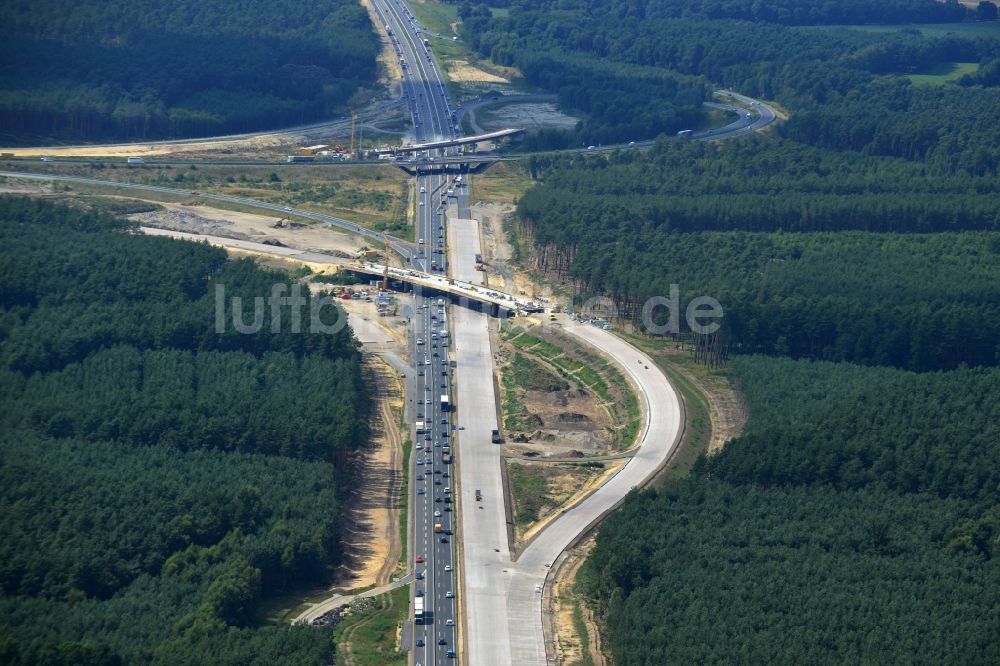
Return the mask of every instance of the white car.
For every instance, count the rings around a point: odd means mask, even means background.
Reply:
[[[542,591],[542,585],[538,584],[537,586],[536,584],[534,589],[536,593],[541,593]]]
[[[426,192],[425,187],[421,186],[419,191],[421,192],[419,193],[424,193]]]
[[[442,516],[441,511],[439,510],[435,510],[434,515],[434,517],[438,518]]]
[[[445,569],[443,569],[447,572],[451,572],[452,570],[452,565],[448,564],[450,565],[445,565]]]
[[[447,597],[445,598],[454,598],[455,595],[454,595],[453,591],[447,591],[445,596]]]
[[[446,622],[446,625],[449,626],[454,626],[454,620],[449,618]]]

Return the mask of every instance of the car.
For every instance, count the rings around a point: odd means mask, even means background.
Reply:
[[[446,572],[450,572],[454,569],[452,569],[452,565],[448,564],[447,566],[446,564],[444,569]]]
[[[448,650],[446,653],[446,657],[451,658],[455,658],[456,654],[454,650]],[[419,666],[419,664],[416,665]]]
[[[541,593],[542,591],[542,585],[540,584],[536,584],[534,588],[535,592],[537,593]]]
[[[443,425],[447,425],[448,423],[448,419],[446,418],[442,418],[441,420],[441,424]]]
[[[438,645],[446,645],[447,643],[447,641],[443,638],[439,638],[438,643]]]
[[[420,564],[424,563],[424,557],[421,555],[417,555],[415,559],[416,564]]]
[[[431,361],[429,358],[425,360],[425,365],[431,365]]]
[[[425,187],[421,186],[419,191],[421,192],[419,193],[425,193]]]
[[[292,210],[292,208],[287,206],[282,209],[286,212],[291,212]]]
[[[447,591],[445,595],[447,599],[448,598],[454,598],[454,596],[455,596],[453,591]]]
[[[425,204],[425,202],[424,201],[420,201],[419,204],[419,206],[424,206]]]
[[[434,517],[441,517],[442,515],[441,511],[439,510],[435,510],[434,515]]]
[[[417,494],[419,495],[423,495],[425,494],[424,487],[423,489],[422,487],[417,489]]]
[[[424,376],[425,374],[424,370],[423,369],[419,369],[421,370],[418,370],[418,376]]]
[[[445,511],[448,512],[452,511],[452,509],[450,505],[446,505],[444,508]]]
[[[417,639],[415,643],[416,648],[417,647],[424,647],[425,643],[423,639]]]
[[[418,588],[417,590],[416,588],[415,596],[418,597],[422,597],[425,595],[424,594],[423,590]]]
[[[442,483],[440,479],[435,479],[434,484],[435,485],[442,485]]]
[[[43,157],[41,157],[41,161],[44,162],[54,162],[54,158],[45,156]]]
[[[440,497],[436,497],[435,499],[435,503],[439,503],[442,502],[442,498]]]
[[[417,465],[424,465],[424,461],[423,458],[418,458],[416,462]]]
[[[442,475],[444,478],[448,478],[449,476],[448,472],[446,471],[442,473]]]
[[[418,572],[420,571],[416,572],[415,577],[418,580],[422,580],[424,579],[424,575],[423,572]]]
[[[446,622],[446,625],[449,626],[454,626],[454,624],[455,624],[453,619],[449,618]]]
[[[635,141],[631,141],[627,144],[630,146],[634,146],[635,145]]]
[[[587,150],[595,150],[597,146],[591,145],[587,147]]]
[[[446,536],[442,536],[441,538],[440,536],[440,543],[448,543],[448,540]]]
[[[416,480],[420,481],[424,480],[424,476],[423,474],[419,474],[416,476]]]

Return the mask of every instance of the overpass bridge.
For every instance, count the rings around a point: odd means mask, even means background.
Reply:
[[[457,304],[485,312],[493,316],[504,318],[513,316],[519,311],[527,313],[543,311],[543,307],[536,303],[478,285],[439,275],[403,268],[388,267],[389,286],[402,291],[419,290],[426,295],[438,294]],[[340,270],[368,279],[382,279],[386,274],[386,267],[381,264],[366,262],[341,266]]]
[[[389,154],[412,153],[443,148],[461,146],[500,139],[523,133],[524,129],[509,128],[481,134],[429,142],[379,149],[374,152],[381,154]]]

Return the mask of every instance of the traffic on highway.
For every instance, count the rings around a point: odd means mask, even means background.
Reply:
[[[414,578],[412,593],[413,622],[408,636],[414,662],[424,666],[452,661],[456,658],[457,576],[453,538],[456,524],[451,462],[453,435],[459,425],[452,422],[451,397],[450,337],[447,301],[422,294],[417,289],[413,297],[413,308],[409,323],[409,352],[414,365],[408,382],[409,398],[407,411],[415,430],[410,464],[412,521],[410,539]],[[425,34],[405,3],[398,0],[374,0],[373,5],[400,64],[403,77],[402,95],[411,113],[416,142],[429,142],[456,137],[446,90]],[[443,213],[449,190],[455,191],[453,177],[438,173],[417,174],[417,248],[406,257],[413,269],[434,274],[446,274],[448,262],[445,246],[446,221]],[[417,162],[446,157],[450,148],[426,150],[416,156]]]

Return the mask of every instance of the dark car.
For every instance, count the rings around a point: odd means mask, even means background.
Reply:
[[[440,638],[438,641],[438,645],[446,645],[447,643],[447,642],[444,638]]]
[[[423,639],[417,639],[415,645],[417,647],[424,647],[425,643]]]

